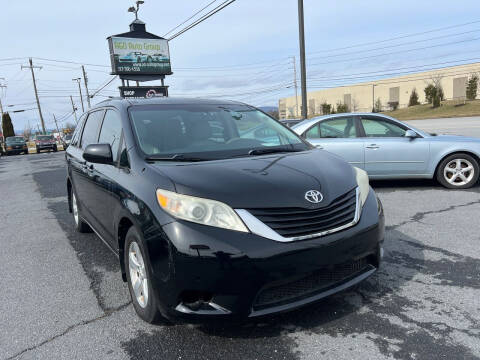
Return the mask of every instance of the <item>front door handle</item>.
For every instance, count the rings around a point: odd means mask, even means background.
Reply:
[[[375,144],[369,144],[371,145],[367,145],[366,148],[369,149],[373,149],[375,150],[379,148],[379,146]]]

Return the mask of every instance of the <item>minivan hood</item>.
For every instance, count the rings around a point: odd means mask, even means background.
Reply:
[[[282,207],[291,207],[311,209],[326,206],[333,200],[357,186],[352,166],[337,156],[322,150],[317,149],[297,153],[288,153],[192,163],[164,163],[158,162],[152,165],[158,171],[169,178],[173,182],[178,193],[220,201],[238,209]],[[322,192],[324,199],[320,204],[312,204],[305,199],[305,193],[310,190],[318,190]]]

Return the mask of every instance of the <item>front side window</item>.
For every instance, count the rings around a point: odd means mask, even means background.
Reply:
[[[248,155],[252,150],[273,149],[292,151],[299,151],[309,149],[307,145],[295,134],[265,114],[248,105],[151,105],[135,106],[130,109],[130,115],[139,146],[147,156],[161,156],[165,157],[183,155],[193,156],[206,160]]]
[[[117,160],[119,145],[122,131],[122,127],[121,120],[116,112],[112,110],[107,110],[103,122],[98,142],[101,143],[107,143],[111,145],[113,161]]]
[[[406,130],[399,126],[391,122],[376,118],[362,118],[362,123],[365,133],[366,137],[405,137]]]
[[[86,120],[86,124],[85,124],[82,136],[81,143],[81,149],[85,149],[88,145],[98,143],[98,130],[104,114],[103,110],[99,111],[91,112]]]

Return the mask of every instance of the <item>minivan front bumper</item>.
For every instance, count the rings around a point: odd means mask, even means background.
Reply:
[[[155,272],[157,259],[150,254],[155,289],[160,300],[160,309],[163,315],[172,320],[193,322],[211,319],[241,319],[290,310],[308,304],[357,284],[374,273],[380,265],[384,235],[384,216],[381,204],[371,189],[363,208],[360,219],[356,225],[342,231],[317,238],[286,243],[272,240],[250,233],[237,232],[180,221],[173,222],[163,226],[164,233],[169,239],[172,247],[169,261],[171,265],[169,277]]]

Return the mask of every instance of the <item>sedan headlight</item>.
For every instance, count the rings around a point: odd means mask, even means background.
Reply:
[[[369,181],[368,175],[367,172],[357,167],[354,167],[355,172],[356,176],[356,180],[359,188],[361,205],[363,206],[368,196],[370,190]]]
[[[158,202],[161,208],[171,215],[177,218],[201,224],[243,232],[248,232],[247,228],[239,217],[232,208],[225,204],[217,201],[184,195],[162,189],[158,189],[156,192]]]

